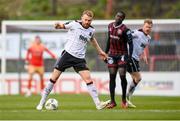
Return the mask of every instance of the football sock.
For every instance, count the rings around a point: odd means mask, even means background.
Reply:
[[[127,85],[127,81],[125,75],[120,75],[121,80],[122,94],[122,101],[126,101],[126,95]]]
[[[137,84],[134,80],[130,83],[130,88],[129,86],[127,97],[129,101],[130,96],[132,95],[135,90],[136,87],[138,83]]]
[[[28,80],[28,88],[30,91],[32,84],[32,80],[30,80],[32,79]]]
[[[116,81],[115,83],[116,74],[110,74],[110,81],[109,85],[110,93],[111,101],[114,102],[115,102],[115,93]]]
[[[55,83],[54,81],[50,79],[50,80],[44,90],[42,94],[42,96],[39,104],[41,105],[45,105],[44,104],[49,94],[52,90]]]
[[[87,83],[87,88],[89,93],[93,100],[96,105],[97,106],[100,102],[98,95],[97,90],[93,83],[94,82],[89,82],[91,83]]]
[[[40,85],[41,83],[41,90],[45,89],[44,88],[44,80],[41,80]]]

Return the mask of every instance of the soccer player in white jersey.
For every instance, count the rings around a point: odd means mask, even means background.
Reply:
[[[144,22],[142,29],[132,31],[133,41],[133,50],[132,57],[129,62],[128,65],[127,70],[130,74],[133,80],[130,84],[127,94],[127,99],[128,107],[133,108],[137,107],[132,103],[131,104],[130,98],[135,90],[135,89],[137,85],[141,80],[141,77],[139,63],[141,55],[142,55],[143,59],[147,65],[148,63],[145,49],[149,43],[151,38],[149,34],[150,34],[152,29],[153,23],[151,19],[145,19]]]
[[[85,10],[87,11],[84,11],[81,17],[81,21],[74,21],[63,24],[61,23],[56,23],[55,26],[56,29],[69,29],[68,33],[67,34],[67,42],[65,46],[65,48],[60,57],[55,64],[54,69],[52,73],[49,81],[42,94],[41,100],[40,101],[36,108],[38,110],[42,110],[43,107],[46,100],[54,85],[60,76],[62,72],[64,72],[66,68],[73,67],[74,69],[81,77],[85,82],[87,86],[88,91],[94,102],[98,110],[105,108],[106,106],[110,101],[106,101],[104,102],[100,101],[99,97],[98,96],[97,90],[90,75],[90,72],[86,64],[85,56],[87,43],[90,42],[96,49],[101,58],[105,60],[108,57],[105,52],[101,49],[93,35],[95,30],[94,29],[91,25],[91,24],[93,17],[93,12],[89,10]]]

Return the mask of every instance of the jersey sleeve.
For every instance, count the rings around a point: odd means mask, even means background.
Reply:
[[[95,29],[93,27],[92,30],[90,33],[90,40],[93,40],[94,36]]]
[[[131,58],[133,51],[133,43],[132,39],[133,39],[132,33],[130,29],[126,27],[124,32],[125,38],[129,46],[128,49],[128,53],[130,54],[128,54]]]
[[[133,37],[132,34],[131,30],[127,28],[126,31],[126,39],[128,43],[132,42]]]
[[[149,42],[151,40],[151,36],[149,35],[147,35],[148,39]]]
[[[72,22],[68,22],[64,23],[65,29],[69,29],[72,28],[75,23],[75,21],[70,21]]]
[[[138,35],[136,34],[137,32],[137,30],[132,30],[131,32],[133,40],[134,38],[138,38]]]

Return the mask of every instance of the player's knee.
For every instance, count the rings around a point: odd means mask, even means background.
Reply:
[[[124,75],[120,75],[120,79],[123,80],[127,79],[126,78],[126,76]]]
[[[84,81],[87,83],[89,83],[93,82],[91,78],[89,77],[85,78],[84,77]]]
[[[54,69],[53,73],[52,73],[50,78],[55,81],[57,81],[60,76],[62,72],[56,69]]]
[[[53,80],[55,82],[58,80],[59,76],[52,74],[50,78],[52,79],[50,80]]]
[[[142,80],[141,76],[135,78],[135,82],[138,83]]]
[[[110,74],[110,81],[115,81],[116,77],[116,74]]]

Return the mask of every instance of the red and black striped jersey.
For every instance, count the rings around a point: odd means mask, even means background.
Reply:
[[[108,27],[108,41],[107,45],[106,52],[107,53],[111,55],[123,55],[128,53],[127,47],[127,43],[126,34],[128,28],[125,26],[127,25],[121,24],[117,26],[115,26],[115,22],[113,22],[109,24]]]

